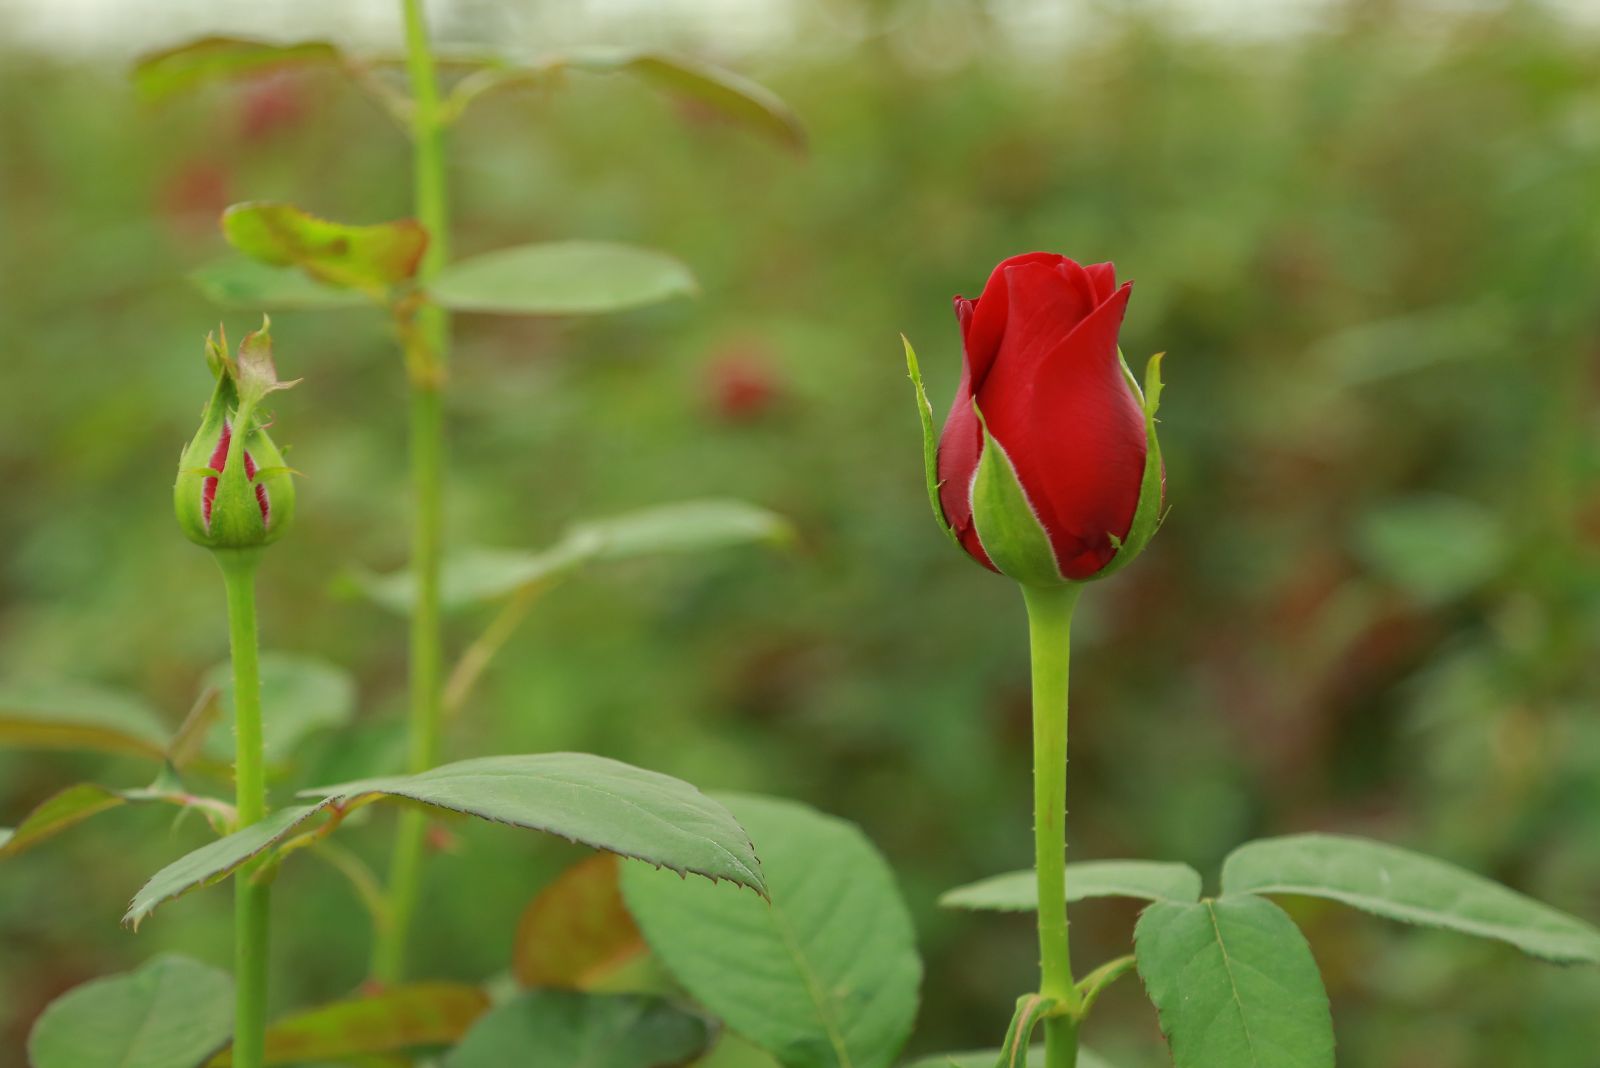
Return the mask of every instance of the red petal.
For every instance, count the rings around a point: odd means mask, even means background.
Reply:
[[[225,465],[231,442],[231,425],[225,422],[217,444],[208,460],[207,466],[210,470],[221,471]],[[212,475],[203,480],[201,501],[203,521],[209,531],[219,479]],[[266,486],[258,484],[255,488],[255,496],[264,522],[270,522],[270,500]],[[244,461],[246,477],[252,479],[256,476],[257,468],[252,455],[245,450]]]
[[[1008,274],[1012,268],[1035,264],[1054,265],[1073,261],[1054,253],[1034,252],[1011,257],[1001,262],[992,272],[982,294],[971,306],[971,318],[962,320],[965,363],[974,381],[980,388],[998,353],[1007,328],[1007,318],[1011,307],[1008,295]],[[963,315],[958,304],[958,320]]]
[[[1139,401],[1125,379],[1117,352],[1117,337],[1132,287],[1126,284],[1073,329],[1041,352],[1026,349],[1027,359],[1013,358],[1009,335],[1005,352],[984,383],[979,399],[991,432],[1006,450],[1049,535],[1064,574],[1069,578],[1087,578],[1102,568],[1114,554],[1108,534],[1125,537],[1137,506],[1146,450],[1144,419]]]
[[[264,484],[256,484],[255,489],[255,496],[265,525],[270,521],[270,504],[268,492]],[[257,473],[257,467],[252,455],[249,451],[244,451],[244,465],[247,478],[254,479]]]
[[[231,425],[225,422],[218,442],[208,460],[207,467],[212,470],[221,471],[225,463],[231,440]]]
[[[1096,307],[1091,280],[1081,266],[1069,260],[1057,266],[1027,265],[1008,269],[1009,317],[999,353],[988,374],[995,375],[1003,366],[1008,381],[1028,380],[1036,376],[1042,363],[1059,347],[1063,339],[1089,317]],[[987,395],[987,377],[977,388],[979,395]]]
[[[971,493],[982,447],[982,430],[973,410],[970,372],[964,366],[954,401],[939,440],[937,451],[937,473],[940,481],[939,494],[940,506],[946,520],[967,552],[986,567],[997,570],[980,543],[973,523]]]
[[[964,343],[974,312],[976,302],[956,295],[953,299],[954,309],[962,335]]]
[[[1117,287],[1114,264],[1108,262],[1099,264],[1089,265],[1084,268],[1092,280],[1094,288],[1096,305],[1103,303],[1113,295]]]
[[[225,421],[218,442],[208,460],[207,465],[209,470],[221,471],[225,463],[231,439],[231,426]],[[209,530],[218,481],[217,477],[207,477],[202,484],[202,516],[205,527]]]

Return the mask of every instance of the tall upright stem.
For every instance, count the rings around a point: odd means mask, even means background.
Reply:
[[[443,462],[443,393],[448,359],[449,321],[442,307],[426,302],[416,312],[415,337],[408,339],[407,365],[410,378],[410,441],[414,507],[411,569],[416,583],[410,633],[410,702],[408,761],[411,772],[424,771],[437,763],[440,753],[442,653],[439,595],[442,536]],[[435,67],[421,0],[401,0],[413,104],[411,123],[415,215],[430,236],[417,279],[424,286],[445,263],[448,245],[448,197],[444,164],[444,140]],[[403,975],[407,940],[419,896],[426,817],[412,809],[401,816],[390,870],[388,922],[379,929],[372,964],[373,975],[383,982],[395,982]]]
[[[258,644],[255,604],[255,578],[259,557],[259,550],[223,550],[216,553],[225,580],[234,687],[236,808],[240,828],[256,823],[266,816],[266,802]],[[235,1068],[262,1068],[264,1052],[269,896],[269,886],[253,879],[257,866],[252,863],[235,874],[235,963],[236,1009],[232,1061]]]
[[[1029,620],[1032,673],[1036,877],[1038,888],[1038,921],[1042,975],[1040,993],[1061,1003],[1065,1014],[1045,1018],[1046,1068],[1074,1068],[1077,1058],[1077,1021],[1082,1002],[1071,969],[1066,901],[1066,797],[1068,701],[1071,622],[1081,587],[1074,584],[1057,587],[1022,586]]]

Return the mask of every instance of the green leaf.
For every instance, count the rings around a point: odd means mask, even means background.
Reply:
[[[132,75],[136,91],[145,100],[160,100],[209,81],[246,76],[291,66],[336,65],[343,61],[338,49],[330,43],[317,41],[282,44],[238,38],[217,36],[200,39],[144,56],[136,62]]]
[[[555,753],[499,756],[460,761],[414,775],[377,778],[304,792],[346,806],[376,795],[406,799],[494,821],[553,834],[590,847],[641,859],[680,874],[691,872],[764,892],[761,866],[744,830],[724,806],[683,781],[591,754]]]
[[[696,60],[663,52],[596,48],[573,53],[568,59],[573,67],[594,71],[619,71],[629,73],[663,89],[680,93],[750,126],[797,150],[803,150],[806,145],[805,132],[796,115],[778,96],[763,86],[729,70]]]
[[[910,1063],[906,1068],[995,1068],[1003,1050],[985,1050],[932,1055]],[[1076,1068],[1111,1068],[1110,1063],[1092,1051],[1079,1045]],[[1025,1063],[1028,1068],[1043,1068],[1045,1053],[1043,1046],[1035,1046],[1030,1049]]]
[[[512,946],[512,970],[521,986],[585,989],[646,950],[645,943],[621,896],[617,857],[601,853],[573,865],[540,891],[521,916]]]
[[[253,309],[313,309],[368,306],[368,297],[352,290],[339,288],[319,282],[294,267],[276,267],[240,256],[231,256],[212,262],[190,273],[189,279],[208,299],[225,306]]]
[[[682,874],[691,872],[765,893],[760,865],[745,833],[726,808],[680,780],[589,754],[554,753],[481,758],[444,765],[416,775],[375,778],[301,793],[322,799],[317,804],[280,810],[260,822],[187,854],[157,873],[137,894],[122,922],[136,927],[157,906],[193,889],[216,882],[280,844],[326,809],[341,812],[378,800],[401,799],[555,835],[590,847],[640,859]]]
[[[781,1068],[777,1061],[758,1046],[724,1027],[720,1032],[711,1050],[703,1057],[694,1063],[694,1068]]]
[[[0,687],[0,743],[25,748],[93,750],[162,759],[168,743],[169,731],[159,715],[137,697],[81,683]]]
[[[230,1039],[233,1016],[233,983],[230,974],[182,957],[162,955],[133,972],[91,981],[71,990],[50,1004],[37,1019],[28,1041],[29,1064],[37,1068],[193,1068]]]
[[[440,603],[446,611],[460,610],[508,596],[524,588],[563,576],[592,557],[586,552],[575,551],[562,544],[544,552],[466,546],[449,553],[443,563],[440,576]],[[359,571],[348,576],[358,591],[373,602],[403,616],[409,616],[415,595],[415,583],[409,569],[381,574]]]
[[[441,578],[441,602],[447,609],[460,609],[510,595],[529,586],[559,578],[590,562],[653,554],[711,549],[747,543],[783,544],[793,536],[788,521],[769,511],[741,501],[708,499],[662,505],[571,526],[558,543],[542,551],[479,548],[460,551],[446,559]],[[414,597],[414,584],[409,570],[380,575],[357,575],[354,579],[363,593],[376,602],[401,614],[408,614]]]
[[[908,1036],[915,1015],[921,970],[910,919],[886,862],[855,826],[793,802],[736,795],[725,800],[752,835],[762,858],[771,903],[722,887],[682,881],[638,865],[623,865],[624,898],[657,957],[700,1003],[789,1068],[880,1068],[891,1063]]]
[[[1390,845],[1360,838],[1321,834],[1304,834],[1258,841],[1241,846],[1226,859],[1221,877],[1224,893],[1291,894],[1328,898],[1394,920],[1448,929],[1506,942],[1532,955],[1563,963],[1600,963],[1600,931],[1585,922],[1451,864]]]
[[[318,1060],[336,1060],[407,1049],[412,1047],[448,1045],[457,1042],[489,1008],[489,997],[478,987],[460,983],[426,982],[389,987],[378,994],[341,1001],[296,1013],[270,1024],[265,1037],[265,1065],[295,1065]],[[231,1050],[225,1050],[208,1062],[208,1068],[228,1068],[232,1063]]]
[[[1060,586],[1065,582],[1046,531],[1033,508],[1004,449],[990,433],[974,401],[973,407],[982,427],[983,443],[972,491],[973,521],[983,548],[996,567],[1004,574],[1021,583],[1040,586]]]
[[[1244,894],[1190,904],[1159,902],[1145,909],[1134,933],[1138,968],[1170,1046],[1176,1068],[1333,1068],[1334,1040],[1328,1002],[1317,967],[1303,936],[1283,911],[1265,899]]]
[[[0,859],[13,856],[100,813],[124,804],[125,800],[119,793],[92,783],[81,783],[58,792],[38,805],[12,830],[0,829]]]
[[[426,232],[416,220],[406,219],[371,225],[352,225],[323,220],[287,203],[257,201],[232,205],[222,214],[223,236],[240,252],[263,263],[277,267],[297,266],[319,282],[360,291],[378,299],[383,299],[390,287],[413,278],[429,239]]]
[[[773,512],[742,501],[723,499],[704,499],[654,506],[574,525],[567,537],[572,543],[592,546],[595,559],[614,560],[649,554],[708,550],[750,543],[784,544],[794,535],[789,522]]]
[[[727,69],[693,59],[655,51],[598,48],[545,58],[526,67],[489,67],[478,70],[461,81],[446,103],[446,116],[454,118],[485,93],[506,88],[545,88],[559,83],[566,68],[605,73],[629,73],[660,88],[683,95],[797,150],[805,150],[805,133],[795,113],[770,90]]]
[[[1471,501],[1440,494],[1424,494],[1387,504],[1366,514],[1355,534],[1356,550],[1369,566],[1386,580],[1426,602],[1444,602],[1467,594],[1496,577],[1508,556],[1510,547],[1503,525],[1494,513]]]
[[[261,821],[192,851],[158,871],[134,897],[121,922],[135,929],[156,907],[191,890],[220,881],[253,858],[264,853],[283,840],[317,811],[321,806],[300,806],[277,811]]]
[[[569,241],[518,246],[478,255],[446,266],[429,286],[429,295],[441,305],[460,311],[521,315],[577,315],[606,313],[696,294],[698,288],[688,267],[675,258],[659,252],[621,244],[585,241]]]
[[[1136,860],[1072,862],[1066,866],[1067,902],[1102,897],[1129,897],[1152,901],[1192,902],[1199,900],[1202,883],[1200,874],[1185,864]],[[1036,874],[1032,869],[994,876],[947,891],[938,901],[942,907],[972,910],[1034,911],[1038,902]]]
[[[683,1065],[704,1052],[713,1034],[705,1019],[686,1012],[657,997],[637,994],[600,995],[558,990],[525,992],[488,1013],[445,1058],[444,1068],[504,1068],[509,1065],[549,1065],[564,1068],[666,1068]]]
[[[261,694],[265,756],[269,762],[283,763],[303,739],[316,732],[345,726],[352,720],[355,709],[355,684],[346,671],[324,660],[296,654],[267,652],[260,655]],[[223,715],[207,737],[206,750],[215,759],[230,762],[234,751],[234,719],[233,678],[230,664],[226,662],[214,666],[205,676],[202,684],[218,689]]]
[[[234,809],[227,802],[187,792],[165,766],[154,784],[146,789],[114,790],[91,783],[78,784],[57,793],[34,808],[14,830],[0,829],[0,859],[18,854],[100,813],[128,803],[160,802],[200,811],[219,834],[236,819]]]

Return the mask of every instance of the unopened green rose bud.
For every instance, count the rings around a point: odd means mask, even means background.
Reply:
[[[210,549],[254,549],[278,540],[292,520],[296,496],[292,473],[266,431],[267,422],[258,405],[267,394],[295,384],[278,382],[272,358],[268,321],[258,331],[245,336],[236,359],[228,355],[225,336],[207,338],[206,356],[217,382],[198,431],[182,454],[174,495],[176,516],[187,537]]]

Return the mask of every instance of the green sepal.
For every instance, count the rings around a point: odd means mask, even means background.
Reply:
[[[973,408],[982,429],[983,444],[972,492],[973,519],[980,543],[999,572],[1025,585],[1046,587],[1063,585],[1068,582],[1061,573],[1047,532],[1037,516],[1004,449],[989,431],[984,417],[974,401]]]
[[[1125,538],[1111,537],[1116,553],[1106,566],[1088,578],[1092,580],[1104,578],[1118,571],[1142,552],[1165,518],[1162,509],[1164,471],[1156,428],[1160,395],[1162,391],[1161,364],[1165,353],[1157,353],[1147,362],[1145,386],[1142,390],[1119,350],[1119,361],[1124,377],[1140,401],[1145,417],[1147,453],[1136,511]]]
[[[1059,1013],[1061,1008],[1060,1001],[1037,994],[1028,994],[1018,999],[1016,1009],[997,1060],[996,1068],[1026,1068],[1029,1049],[1033,1032],[1039,1022],[1045,1018]]]
[[[234,369],[234,364],[228,349],[225,327],[220,323],[216,334],[208,333],[205,344],[205,358],[214,378],[220,378],[226,375],[232,376]]]
[[[245,470],[244,454],[247,450],[257,459],[261,454],[259,444],[264,435],[252,427],[255,416],[253,409],[242,402],[233,418],[233,433],[221,474],[218,478],[212,507],[208,534],[210,546],[224,548],[243,548],[267,543],[270,533],[262,519],[254,485]],[[269,493],[277,486],[269,484]]]
[[[283,382],[278,379],[273,358],[269,316],[264,315],[261,329],[247,334],[241,343],[236,361],[232,365],[241,404],[252,407],[269,393],[294,387],[300,380]]]
[[[237,405],[237,391],[231,371],[231,359],[220,346],[215,335],[208,335],[206,343],[207,361],[217,379],[211,396],[203,411],[200,428],[182,453],[174,491],[175,513],[180,525],[190,540],[202,545],[210,545],[212,536],[205,521],[201,502],[205,480],[214,476],[220,478],[221,472],[210,467],[211,459],[230,413]]]
[[[930,504],[937,523],[947,536],[959,546],[959,540],[945,517],[939,497],[940,482],[937,471],[937,433],[934,422],[932,408],[926,394],[917,359],[909,339],[902,334],[909,376],[915,387],[918,412],[922,432],[925,478]]]

